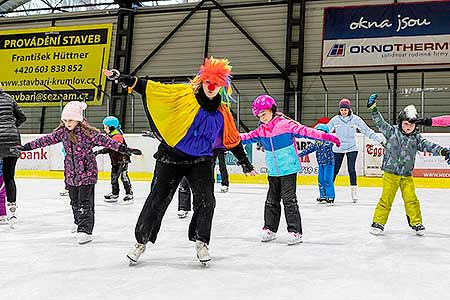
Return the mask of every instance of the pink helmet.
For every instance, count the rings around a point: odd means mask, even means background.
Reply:
[[[267,95],[260,95],[253,101],[252,106],[252,110],[253,114],[257,117],[260,112],[261,114],[261,111],[266,110],[272,109],[272,107],[277,105],[275,100],[271,97]]]

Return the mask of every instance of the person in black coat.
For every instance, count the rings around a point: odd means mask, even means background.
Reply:
[[[19,153],[16,151],[11,151],[12,147],[14,149],[17,145],[21,145],[21,139],[18,127],[26,121],[26,116],[20,108],[15,100],[8,94],[4,92],[0,85],[0,157],[3,161],[3,173],[7,199],[7,203],[10,221],[15,218],[16,204],[16,187],[14,179],[15,169]]]

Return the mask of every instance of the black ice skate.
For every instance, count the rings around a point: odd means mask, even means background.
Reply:
[[[113,203],[118,201],[119,195],[117,194],[118,195],[111,193],[104,195],[105,200],[104,201],[108,203]]]
[[[316,199],[319,204],[323,204],[327,203],[327,199],[322,197],[319,197]]]
[[[134,197],[132,193],[128,194],[123,198],[124,205],[125,204],[130,204],[134,202]]]

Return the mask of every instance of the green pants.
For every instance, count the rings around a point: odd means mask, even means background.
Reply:
[[[401,191],[406,213],[410,226],[414,226],[418,224],[422,224],[422,219],[419,200],[416,196],[414,182],[412,176],[398,176],[384,171],[383,180],[383,188],[382,195],[375,210],[373,218],[373,222],[385,225],[387,221],[395,195],[399,187]]]

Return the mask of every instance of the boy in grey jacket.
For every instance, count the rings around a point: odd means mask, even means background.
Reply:
[[[435,155],[445,156],[446,161],[450,163],[450,151],[425,139],[417,132],[415,123],[418,118],[417,112],[414,106],[410,105],[404,108],[400,113],[398,119],[398,125],[392,125],[386,122],[378,110],[376,104],[377,95],[373,94],[369,98],[367,106],[372,113],[372,118],[380,131],[386,137],[386,146],[382,165],[381,169],[384,171],[383,180],[383,188],[382,195],[375,210],[371,227],[370,233],[376,235],[382,234],[390,212],[395,195],[399,187],[401,190],[406,212],[408,223],[413,230],[421,237],[424,233],[425,228],[422,224],[422,219],[419,200],[416,195],[412,172],[414,165],[417,151],[424,151],[432,153]]]

